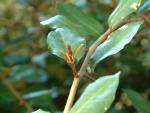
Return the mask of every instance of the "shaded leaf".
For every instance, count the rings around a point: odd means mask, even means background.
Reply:
[[[135,108],[136,108],[138,112],[143,113],[150,113],[150,108],[149,110],[150,106],[150,102],[149,102],[143,98],[140,94],[132,90],[124,90],[130,100]]]
[[[103,113],[107,111],[110,106],[112,102],[114,99],[116,91],[118,86],[119,80],[119,76],[120,72],[117,73],[113,75],[105,76],[100,78],[93,83],[90,84],[86,89],[79,99],[72,108],[70,112],[68,113]]]
[[[42,70],[37,70],[34,68],[28,65],[18,65],[13,67],[11,72],[10,75],[9,79],[16,80],[25,80],[29,82],[43,82],[47,81],[47,77],[48,77],[46,72],[45,72]]]
[[[66,53],[68,53],[68,46],[69,44],[72,48],[73,54],[75,59],[78,61],[81,59],[85,52],[85,39],[79,36],[74,33],[72,33],[69,29],[63,28],[58,28],[60,29],[56,29],[55,31],[50,32],[48,36],[47,41],[49,47],[52,51],[53,54],[64,59],[66,59],[65,56]]]
[[[125,111],[121,109],[116,107],[112,107],[108,112],[109,113],[128,113],[126,112]]]
[[[65,4],[57,4],[57,9],[59,14],[63,15],[69,19],[69,20],[77,25],[80,25],[81,26],[81,30],[87,34],[87,35],[98,36],[102,33],[102,25],[96,20],[89,15],[80,11],[79,8],[71,4],[67,4],[63,3]]]
[[[38,54],[32,57],[31,61],[32,59],[32,63],[33,62],[36,64],[40,65],[41,67],[45,67],[46,65],[46,59],[48,56],[49,55],[48,52],[45,52]]]
[[[140,21],[138,22],[133,22],[125,25],[121,27],[110,35],[107,40],[97,47],[94,53],[91,57],[90,65],[93,69],[94,71],[94,67],[95,69],[97,63],[98,63],[105,58],[111,55],[115,54],[124,48],[125,45],[129,43],[138,30],[140,26],[143,23]]]
[[[114,11],[113,11],[108,20],[109,27],[110,26],[115,25],[116,24],[125,18],[132,13],[135,12],[140,5],[141,4],[141,0],[120,0],[119,4],[118,5]]]
[[[145,52],[147,53],[144,53],[138,56],[137,59],[138,61],[142,62],[143,65],[148,65],[149,67],[150,63],[150,52]]]
[[[54,97],[53,99],[51,92],[52,94],[52,90],[46,90],[42,88],[43,89],[39,90],[33,92],[33,90],[29,91],[29,93],[25,93],[27,94],[23,95],[23,98],[27,99],[32,103],[33,109],[34,107],[38,108],[42,108],[47,110],[53,112],[58,110],[58,107],[54,100]],[[38,89],[37,86],[36,88]],[[48,100],[50,101],[47,101]]]
[[[12,65],[25,63],[30,61],[30,60],[29,56],[18,54],[14,54],[16,55],[11,55],[5,56],[5,60],[4,58],[5,62],[5,64],[9,66],[13,66]]]
[[[31,113],[49,113],[51,112],[44,111],[40,109]]]

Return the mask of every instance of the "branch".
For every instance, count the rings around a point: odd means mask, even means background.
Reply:
[[[12,93],[15,97],[19,100],[20,104],[26,108],[28,113],[31,113],[33,111],[31,106],[27,101],[22,98],[20,94],[13,85],[10,81],[6,80],[4,80],[4,83]]]
[[[84,61],[83,62],[83,63],[80,69],[78,74],[80,75],[78,76],[84,76],[84,75],[86,72],[87,66],[88,66],[91,55],[93,54],[98,46],[107,39],[110,34],[122,26],[128,23],[135,21],[135,19],[127,19],[129,20],[124,20],[117,24],[111,27],[109,27],[107,31],[93,43],[90,47]]]
[[[91,55],[95,52],[96,48],[103,42],[104,42],[113,31],[117,30],[117,29],[125,24],[129,23],[130,22],[135,21],[135,19],[127,19],[129,20],[124,20],[119,23],[116,25],[108,28],[108,30],[93,43],[90,47],[85,58],[81,67],[78,73],[78,76],[76,77],[74,77],[73,83],[71,87],[71,88],[67,101],[65,108],[63,113],[68,113],[71,108],[72,105],[74,100],[75,96],[80,80],[84,75],[85,77],[87,73],[86,70],[88,66]]]
[[[67,101],[65,108],[63,113],[68,113],[71,108],[76,94],[77,90],[80,80],[79,76],[78,78],[74,77],[74,78],[71,88]]]

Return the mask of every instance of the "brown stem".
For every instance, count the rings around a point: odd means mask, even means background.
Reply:
[[[121,21],[121,22],[114,26],[109,28],[108,29],[105,33],[94,42],[89,49],[84,61],[83,62],[83,63],[80,69],[78,74],[80,75],[78,76],[83,76],[84,73],[85,75],[87,67],[88,66],[91,55],[95,52],[96,48],[103,42],[105,41],[112,32],[116,30],[120,27],[130,22],[132,22],[136,20],[134,19],[129,19],[127,20]]]
[[[10,81],[6,80],[4,80],[4,83],[12,93],[15,97],[19,100],[20,104],[26,108],[28,113],[31,113],[33,110],[31,106],[27,101],[22,98],[20,94],[13,85]]]
[[[112,27],[108,28],[108,30],[100,37],[91,45],[84,60],[82,65],[78,73],[78,77],[74,77],[74,80],[72,85],[71,88],[68,98],[65,108],[63,113],[68,113],[71,108],[71,107],[73,103],[76,92],[81,78],[84,76],[86,76],[85,73],[86,75],[86,70],[89,63],[90,58],[91,56],[99,45],[106,40],[111,33],[116,30],[120,27],[123,26],[123,25],[133,21],[135,21],[135,19],[127,19],[129,20],[124,20],[119,23],[116,25]]]

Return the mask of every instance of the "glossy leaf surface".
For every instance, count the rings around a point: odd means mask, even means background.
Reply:
[[[51,18],[41,22],[42,25],[48,25],[54,29],[61,28],[65,28],[69,29],[73,32],[74,32],[79,35],[84,36],[89,34],[89,32],[85,31],[85,30],[81,25],[74,23],[71,21],[66,17],[62,15],[57,15],[53,17],[51,17]]]
[[[102,25],[96,20],[89,15],[82,12],[75,6],[70,4],[59,4],[58,3],[57,8],[59,15],[57,15],[47,20],[41,22],[42,25],[50,25],[52,28],[57,29],[55,28],[60,28],[65,27],[71,30],[79,35],[86,36],[90,35],[91,36],[99,36],[102,32]]]
[[[115,54],[124,48],[125,45],[129,43],[138,30],[140,26],[143,23],[140,21],[138,22],[133,22],[125,25],[121,27],[110,35],[107,40],[97,47],[97,48],[94,53],[91,57],[90,65],[92,68],[93,70],[96,66],[96,64],[105,58],[111,55]]]
[[[96,20],[89,15],[85,13],[82,12],[82,10],[81,12],[79,8],[75,6],[70,4],[65,4],[66,3],[62,4],[58,4],[57,7],[58,13],[65,16],[66,17],[77,26],[80,26],[81,31],[87,34],[87,35],[98,36],[102,33],[102,25]]]
[[[120,0],[119,4],[118,5],[114,11],[113,11],[108,20],[109,27],[110,26],[115,25],[116,24],[125,18],[132,13],[136,11],[139,6],[140,6],[141,0]]]
[[[62,58],[65,59],[66,59],[65,54],[68,53],[68,45],[70,45],[72,49],[74,58],[78,61],[81,59],[85,52],[85,40],[84,38],[79,36],[74,33],[73,33],[68,29],[62,28],[58,28],[60,29],[56,29],[56,30],[49,33],[48,35],[47,42],[49,47],[54,55],[58,55],[57,56]]]
[[[89,85],[79,99],[75,104],[69,113],[104,113],[109,108],[111,104],[114,99],[116,91],[118,86],[119,80],[119,76],[120,72],[116,73],[117,74],[102,77],[97,80]]]

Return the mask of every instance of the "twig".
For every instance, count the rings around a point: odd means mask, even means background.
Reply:
[[[22,98],[20,94],[13,85],[10,81],[6,80],[4,80],[4,83],[12,93],[15,97],[19,100],[20,104],[26,108],[28,113],[31,113],[33,110],[31,106],[27,101]]]
[[[86,72],[87,74],[86,70],[89,63],[90,58],[91,56],[99,45],[106,40],[111,33],[116,30],[120,27],[123,26],[123,25],[133,21],[135,21],[135,19],[127,19],[129,20],[124,20],[119,23],[116,25],[109,28],[108,29],[105,33],[96,40],[95,43],[92,44],[89,49],[86,56],[80,69],[78,73],[78,77],[74,77],[73,83],[71,87],[71,88],[67,101],[65,108],[63,113],[68,113],[71,108],[72,105],[74,100],[75,96],[80,80],[83,76],[86,76]]]
[[[120,27],[128,23],[135,21],[135,19],[129,19],[127,20],[122,21],[116,25],[112,27],[109,27],[107,31],[93,43],[89,49],[84,61],[83,62],[83,63],[80,69],[78,74],[80,75],[78,76],[83,76],[84,73],[85,75],[87,67],[88,66],[91,55],[95,52],[96,48],[103,42],[104,42],[111,33],[116,30]]]
[[[112,6],[114,9],[117,5],[117,4],[116,0],[112,0]]]

